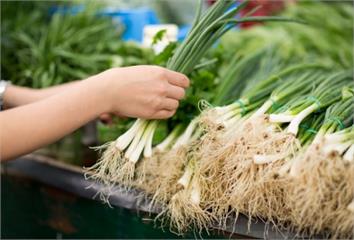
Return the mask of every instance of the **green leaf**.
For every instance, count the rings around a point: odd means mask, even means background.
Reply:
[[[166,66],[166,64],[168,60],[173,55],[174,51],[176,48],[177,44],[174,42],[170,42],[164,49],[164,50],[155,57],[153,63],[154,61],[154,64],[162,66]]]
[[[156,44],[163,39],[163,38],[167,32],[167,30],[165,29],[161,29],[163,30],[158,31],[153,38],[152,45],[155,45]]]

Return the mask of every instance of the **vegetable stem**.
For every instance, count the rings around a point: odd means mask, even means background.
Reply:
[[[308,116],[316,110],[318,109],[318,105],[315,103],[310,106],[297,115],[290,123],[288,128],[288,132],[294,134],[295,136],[297,135],[299,126],[302,121]]]

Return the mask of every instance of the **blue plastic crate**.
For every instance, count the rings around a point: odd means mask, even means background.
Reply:
[[[101,12],[102,15],[107,16],[111,16],[114,21],[124,24],[124,32],[122,36],[123,40],[131,40],[139,42],[142,42],[143,34],[143,29],[145,25],[154,24],[159,24],[160,22],[156,14],[152,9],[143,7],[145,8],[128,9],[110,10],[105,10]]]
[[[154,24],[159,24],[160,22],[155,12],[151,9],[146,7],[130,9],[105,9],[98,12],[98,16],[109,16],[118,24],[123,24],[124,28],[122,39],[125,40],[131,40],[141,42],[143,37],[143,29],[145,25]],[[61,6],[54,6],[49,9],[49,14],[52,15],[56,13],[63,14],[72,14],[74,15],[84,10],[85,6],[83,5],[78,5],[69,7]]]

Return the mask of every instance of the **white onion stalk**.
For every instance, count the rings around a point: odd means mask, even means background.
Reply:
[[[333,152],[338,152],[341,156],[347,149],[347,151],[343,157],[345,160],[350,161],[350,159],[354,158],[354,154],[351,146],[354,144],[354,128],[348,128],[338,132],[330,134],[325,135],[324,140],[325,138],[325,144],[323,149],[323,153],[327,155],[328,155]]]
[[[200,204],[201,194],[201,189],[195,174],[194,173],[194,166],[195,162],[193,160],[189,161],[187,165],[183,175],[182,176],[178,181],[177,184],[181,185],[184,188],[180,191],[188,191],[185,193],[188,193],[189,197],[188,197],[191,203],[198,206]]]
[[[215,111],[217,115],[222,115],[231,111],[239,107],[235,104],[229,104],[231,105],[215,107],[214,110]]]
[[[218,124],[225,124],[223,123],[233,119],[236,116],[241,115],[239,114],[243,111],[241,102],[246,106],[250,103],[248,99],[244,98],[242,98],[237,101],[226,106],[220,107],[216,107],[212,110],[215,110],[216,118],[215,123]]]
[[[172,143],[176,140],[177,136],[173,132],[167,136],[162,142],[155,147],[156,150],[160,152],[164,152],[171,144],[172,146]]]
[[[343,139],[343,133],[341,132],[337,132],[335,133],[326,135],[325,138],[326,142],[337,143],[342,141]]]
[[[296,116],[290,123],[288,128],[288,132],[293,134],[296,135],[297,135],[300,123],[308,116],[312,113],[317,109],[318,109],[318,104],[316,103],[314,103],[302,111],[298,114]]]
[[[152,144],[155,130],[157,126],[157,122],[154,122],[154,126],[153,126],[151,131],[149,133],[148,138],[145,144],[144,149],[143,156],[146,158],[148,158],[152,156]]]
[[[230,127],[235,125],[240,121],[241,117],[240,115],[237,115],[232,118],[228,120],[223,122],[223,124],[227,129],[230,128]]]
[[[143,122],[145,123],[141,125],[141,126],[137,131],[133,139],[133,141],[131,141],[129,146],[124,156],[127,158],[131,157],[130,156],[134,151],[138,145],[144,133],[145,129],[147,125],[147,122]]]
[[[354,138],[354,128],[347,128],[345,129],[331,134],[327,134],[325,137],[326,142],[331,143],[335,143],[342,142],[347,139],[351,139]]]
[[[195,169],[195,164],[196,164],[195,160],[190,160],[185,168],[184,172],[182,176],[177,182],[177,184],[182,186],[184,188],[180,191],[186,191],[188,192],[190,201],[194,204],[199,205],[200,201],[200,197],[201,191],[199,184],[194,171]]]
[[[242,109],[240,108],[235,108],[234,110],[227,112],[217,117],[219,118],[216,119],[216,123],[219,124],[231,119],[236,115],[237,115],[242,112]]]
[[[320,129],[316,135],[312,142],[312,144],[320,144],[320,143],[325,141],[325,137],[326,137],[325,133],[326,131],[322,129]]]
[[[177,138],[182,128],[182,125],[178,125],[180,126],[175,127],[169,135],[159,144],[155,147],[156,150],[160,152],[163,152],[167,150],[173,143]]]
[[[296,116],[289,114],[291,113],[283,113],[281,114],[270,114],[269,117],[269,121],[273,123],[282,123],[291,122],[295,117]]]
[[[128,147],[128,146],[134,138],[141,127],[142,129],[145,125],[146,127],[147,122],[141,119],[137,119],[133,125],[129,130],[119,137],[117,138],[116,143],[115,145],[118,150],[122,151],[126,148]]]
[[[199,119],[200,118],[196,118],[192,120],[184,132],[177,140],[173,146],[172,149],[176,149],[187,144],[189,141],[194,131],[197,127]]]
[[[121,167],[116,170],[115,175],[116,181],[127,185],[131,182],[134,177],[135,170],[135,166],[140,157],[141,153],[143,152],[144,148],[148,148],[145,153],[148,157],[151,152],[151,147],[152,139],[153,134],[157,126],[158,122],[156,121],[151,121],[147,124],[145,124],[140,127],[132,142],[126,152],[124,156],[126,160]]]
[[[193,175],[193,169],[190,165],[190,163],[189,163],[186,168],[183,175],[182,176],[178,181],[177,184],[181,185],[182,186],[184,187],[182,188],[187,188],[190,182]]]
[[[152,138],[155,128],[156,130],[157,121],[152,121],[146,128],[138,142],[139,143],[134,146],[133,143],[135,142],[132,143],[133,147],[131,152],[129,152],[130,149],[127,150],[125,157],[127,157],[129,161],[134,163],[135,164],[138,160],[145,146],[147,146],[147,144],[149,141],[151,139],[149,148],[150,147],[151,149]],[[140,136],[140,131],[139,134]]]
[[[199,184],[197,180],[198,179],[193,179],[191,184],[190,201],[195,205],[199,205],[201,200],[201,189]]]
[[[273,101],[269,99],[270,100],[268,100],[251,116],[253,117],[257,117],[261,116],[266,113],[276,100],[273,100]]]
[[[350,162],[354,162],[354,144],[352,144],[346,152],[343,157],[344,160]]]

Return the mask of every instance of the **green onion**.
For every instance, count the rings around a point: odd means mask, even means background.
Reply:
[[[247,0],[243,2],[236,7],[229,10],[233,3],[232,1],[217,1],[214,5],[207,10],[204,14],[200,14],[200,8],[198,8],[198,12],[192,28],[186,39],[178,47],[172,56],[168,61],[166,67],[172,70],[187,74],[191,73],[200,60],[206,52],[218,39],[240,21],[236,21],[232,18],[247,4]],[[108,145],[117,149],[115,150],[109,149],[105,150],[112,153],[116,151],[121,152],[126,151],[122,159],[101,159],[102,162],[113,161],[122,161],[125,163],[121,164],[101,165],[105,168],[115,167],[115,169],[108,169],[104,172],[117,175],[118,181],[124,184],[129,184],[134,176],[134,171],[135,165],[142,153],[144,153],[144,157],[151,157],[151,143],[150,139],[153,137],[156,127],[157,121],[137,120],[138,123],[133,125],[133,129],[124,134],[116,140],[116,146]],[[279,17],[263,17],[259,19],[248,18],[251,20],[261,21],[268,20],[272,21],[285,20],[285,18]],[[106,158],[110,156],[107,154],[102,155]],[[182,143],[185,141],[182,139]]]
[[[342,87],[346,86],[350,86],[352,81],[351,74],[353,73],[347,71],[333,74],[319,84],[312,93],[308,95],[306,99],[301,99],[300,102],[296,103],[280,117],[281,116],[276,114],[269,117],[272,122],[291,122],[287,131],[295,135],[297,134],[299,125],[301,121],[314,112],[327,107],[332,104],[339,100],[340,100]]]

